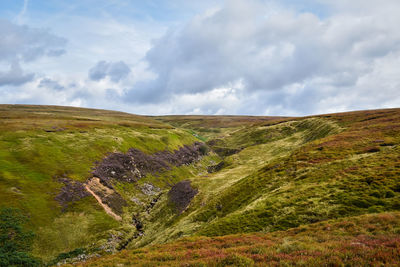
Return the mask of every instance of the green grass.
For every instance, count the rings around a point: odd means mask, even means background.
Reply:
[[[1,109],[0,160],[0,202],[6,206],[19,207],[30,216],[31,227],[39,234],[34,246],[36,255],[47,259],[62,252],[66,252],[89,243],[95,239],[97,232],[115,228],[116,224],[110,217],[103,212],[94,199],[84,199],[72,207],[70,212],[62,213],[59,205],[54,199],[62,185],[57,181],[57,177],[65,174],[73,180],[84,181],[90,177],[90,172],[96,161],[101,160],[107,153],[118,151],[125,152],[132,147],[138,148],[145,152],[150,153],[166,149],[173,150],[185,144],[189,144],[197,140],[192,136],[181,129],[173,129],[169,126],[147,118],[123,113],[62,107],[18,106],[7,106],[1,105]],[[70,230],[77,228],[81,231]]]

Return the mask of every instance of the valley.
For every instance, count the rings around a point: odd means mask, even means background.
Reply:
[[[203,266],[299,265],[303,266],[385,264],[394,266],[399,262],[400,232],[399,212],[400,206],[400,109],[371,110],[303,117],[205,116],[141,116],[111,111],[52,106],[0,105],[0,206],[17,208],[28,217],[26,228],[35,233],[30,254],[44,264],[76,264],[84,266],[182,266]]]

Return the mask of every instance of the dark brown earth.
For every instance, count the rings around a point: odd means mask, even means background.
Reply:
[[[173,204],[176,209],[178,213],[182,213],[188,206],[193,198],[198,192],[198,190],[191,187],[191,181],[187,180],[184,180],[174,185],[168,193],[169,200],[171,204]]]
[[[59,202],[62,207],[62,211],[65,211],[68,207],[68,205],[72,203],[80,200],[85,197],[90,196],[90,193],[85,189],[84,184],[78,181],[75,181],[65,176],[58,178],[58,181],[64,184],[64,185],[59,193],[55,198],[55,200]]]
[[[135,182],[148,174],[155,174],[172,168],[170,167],[177,166],[188,165],[200,159],[200,157],[207,153],[206,145],[199,142],[197,142],[192,145],[186,145],[172,152],[166,150],[152,154],[147,154],[137,149],[133,148],[129,149],[127,153],[112,153],[100,162],[98,162],[92,173],[94,177],[98,177],[103,184],[110,188],[113,188],[111,182],[113,179],[125,182]]]

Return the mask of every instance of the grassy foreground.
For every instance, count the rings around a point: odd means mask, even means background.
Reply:
[[[92,260],[77,266],[214,266],[328,266],[398,266],[400,259],[400,212],[385,213],[360,216],[308,225],[284,231],[279,231],[267,234],[256,234],[234,235],[219,237],[195,237],[182,239],[172,243],[133,250],[128,250],[114,255]]]

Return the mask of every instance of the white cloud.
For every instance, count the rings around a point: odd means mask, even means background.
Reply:
[[[50,33],[46,30],[17,25],[5,20],[0,20],[0,33],[2,37],[0,40],[0,61],[12,62],[13,61],[30,62],[44,56],[56,56],[60,55],[64,52],[63,47],[66,43],[65,39],[56,36]]]
[[[194,18],[182,27],[168,32],[158,40],[147,54],[146,59],[149,63],[149,69],[157,75],[157,79],[134,87],[127,95],[127,99],[136,103],[147,102],[161,103],[167,99],[173,99],[178,103],[178,99],[214,91],[217,88],[241,79],[248,95],[241,95],[241,102],[254,101],[251,109],[243,108],[240,112],[260,113],[264,110],[273,110],[277,112],[303,114],[321,112],[330,109],[351,109],[375,106],[379,107],[385,103],[393,103],[393,98],[400,100],[400,96],[389,94],[398,85],[395,80],[387,80],[393,69],[398,69],[399,63],[393,59],[400,50],[400,33],[395,25],[400,25],[400,1],[381,2],[377,12],[373,9],[374,1],[368,1],[362,12],[353,11],[354,3],[325,1],[327,5],[332,5],[340,11],[345,10],[324,18],[308,13],[297,13],[292,10],[279,9],[269,10],[270,6],[258,1],[247,1],[235,0],[227,2],[225,6],[213,12]],[[369,89],[371,84],[376,84],[378,80],[387,82],[381,84],[381,88]],[[303,89],[299,92],[293,92],[289,89],[299,84]],[[262,101],[252,99],[254,95],[268,97]],[[204,104],[194,104],[194,109],[203,110]],[[367,91],[370,96],[369,100],[363,97]]]
[[[116,109],[145,114],[175,114],[179,113],[293,115],[298,115],[369,108],[391,107],[400,106],[399,82],[400,66],[400,33],[397,28],[400,23],[400,2],[396,0],[386,0],[378,3],[372,0],[337,1],[329,0],[304,0],[305,10],[289,1],[237,0],[228,0],[222,6],[212,0],[208,9],[199,4],[204,12],[180,23],[175,22],[168,24],[169,30],[161,23],[147,18],[142,21],[122,19],[109,14],[96,19],[68,14],[59,14],[48,21],[58,31],[69,39],[68,54],[56,61],[50,57],[63,51],[61,42],[47,31],[12,25],[24,34],[18,35],[24,45],[30,35],[35,45],[13,46],[0,39],[0,61],[7,65],[0,79],[16,87],[13,94],[10,90],[0,91],[0,101],[63,104],[76,104],[93,107]],[[181,0],[170,2],[169,8],[182,9],[194,10],[197,4],[183,4]],[[35,76],[26,75],[20,68],[29,69]],[[19,68],[10,68],[11,64],[16,58]],[[120,6],[126,6],[125,2],[117,1]],[[25,84],[16,86],[27,77]],[[0,22],[0,33],[4,31]],[[40,41],[34,36],[41,36]]]
[[[22,26],[14,24],[6,20],[0,20],[0,48],[0,62],[8,70],[0,72],[0,86],[10,85],[17,86],[33,80],[35,74],[31,73],[25,74],[20,65],[26,62],[34,62],[43,57],[56,57],[64,53],[63,46],[67,43],[65,39],[56,36],[50,33],[46,30],[31,28],[27,26]]]

